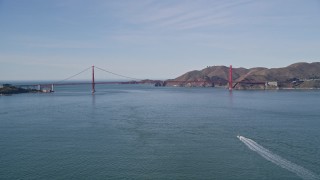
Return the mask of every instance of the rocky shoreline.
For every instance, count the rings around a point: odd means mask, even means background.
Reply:
[[[37,93],[41,92],[41,91],[34,89],[25,89],[13,86],[8,86],[0,88],[0,95],[11,95],[15,94],[28,93]]]

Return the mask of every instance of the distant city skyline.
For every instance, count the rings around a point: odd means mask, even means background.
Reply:
[[[200,70],[208,66],[221,65],[250,68],[255,67],[283,67],[298,62],[313,62],[320,61],[320,0],[303,1],[299,0],[204,0],[195,1],[191,0],[119,0],[115,1],[95,0],[90,1],[68,0],[43,1],[37,0],[22,1],[18,0],[0,0],[0,81],[13,80],[58,80],[63,79],[93,65],[124,75],[141,79],[161,79],[174,78],[188,71],[195,70]],[[120,79],[111,75],[97,72],[97,79]],[[77,78],[90,81],[90,72]]]

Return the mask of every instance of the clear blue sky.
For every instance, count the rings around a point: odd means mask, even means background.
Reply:
[[[320,0],[151,0],[47,0],[0,0],[0,80],[59,80],[78,72],[93,64],[117,73],[139,78],[153,78],[160,79],[173,78],[190,70],[201,69],[207,66],[232,64],[236,67],[280,67],[302,61],[311,62],[320,61]],[[115,76],[98,74],[98,79],[109,79]],[[81,79],[90,79],[90,72],[79,77]]]

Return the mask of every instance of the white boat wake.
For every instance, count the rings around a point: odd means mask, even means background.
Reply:
[[[262,146],[258,144],[254,141],[248,138],[241,136],[237,136],[237,138],[245,144],[248,148],[257,153],[267,160],[289,171],[294,173],[303,179],[312,180],[318,180],[319,178],[319,176],[312,172],[304,168],[285,159],[275,154],[274,154],[270,151]]]

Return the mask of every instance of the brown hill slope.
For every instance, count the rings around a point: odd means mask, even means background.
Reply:
[[[225,66],[212,66],[204,69],[200,71],[195,70],[190,72],[188,72],[174,79],[174,81],[180,81],[178,82],[187,81],[209,81],[217,85],[223,86],[227,84],[228,82],[229,68]],[[233,78],[239,78],[249,72],[249,70],[244,68],[234,68],[233,71]]]
[[[243,77],[242,81],[246,80],[249,81],[277,81],[282,82],[287,81],[291,79],[301,79],[299,80],[306,79],[316,79],[320,78],[320,62],[315,62],[313,63],[296,63],[286,67],[282,68],[276,68],[260,70],[250,74]]]
[[[281,68],[273,68],[269,69],[261,67],[248,69],[244,68],[233,68],[233,78],[234,82],[267,82],[271,81],[284,82],[290,82],[298,79],[302,81],[305,80],[316,79],[320,79],[320,62],[309,63],[301,62],[302,63],[297,63]],[[184,86],[185,84],[181,82],[200,81],[205,81],[209,83],[213,83],[219,86],[225,86],[228,84],[229,68],[225,66],[213,66],[205,68],[199,71],[196,70],[188,72],[170,81],[170,79],[166,85],[175,85]]]

